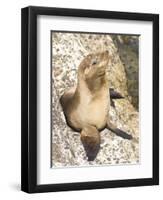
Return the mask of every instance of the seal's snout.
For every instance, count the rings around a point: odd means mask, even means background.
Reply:
[[[109,51],[107,49],[104,53],[104,55],[108,60],[109,58]]]
[[[109,51],[107,50],[105,51],[100,54],[101,60],[108,60],[109,58]]]
[[[101,71],[102,69],[105,70],[109,61],[109,53],[107,50],[103,52],[99,55],[99,59],[100,61],[98,67],[98,69],[99,67]]]
[[[106,50],[101,53],[101,54],[105,55],[109,55],[109,51],[107,50]]]

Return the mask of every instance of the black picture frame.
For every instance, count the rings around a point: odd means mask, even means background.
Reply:
[[[131,13],[93,10],[71,9],[61,8],[39,7],[31,6],[22,9],[21,14],[21,89],[21,190],[29,193],[63,191],[72,190],[95,189],[105,188],[126,187],[136,186],[159,185],[159,15],[157,14]],[[124,180],[103,181],[89,182],[56,184],[38,185],[37,182],[37,15],[46,15],[65,16],[94,18],[117,19],[129,20],[150,21],[153,23],[153,178],[147,178]]]

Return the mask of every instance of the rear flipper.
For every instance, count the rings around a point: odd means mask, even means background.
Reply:
[[[109,122],[107,124],[107,128],[113,132],[118,136],[122,137],[122,138],[130,140],[133,139],[132,135],[130,135],[127,133],[117,128],[112,124]]]

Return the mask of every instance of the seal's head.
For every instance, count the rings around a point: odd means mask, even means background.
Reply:
[[[86,56],[86,57],[81,63],[78,70],[78,75],[79,79],[81,79],[85,81],[90,89],[92,90],[98,84],[103,82],[99,80],[105,79],[104,78],[106,73],[106,69],[109,61],[109,55],[108,51],[105,51],[101,53],[90,54]]]
[[[109,60],[109,55],[108,51],[106,51],[101,53],[91,54],[87,55],[83,61],[81,63],[79,67],[79,73],[82,73],[85,78],[86,79],[102,77],[105,74],[107,65]]]

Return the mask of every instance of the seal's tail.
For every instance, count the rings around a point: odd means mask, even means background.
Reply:
[[[107,128],[113,132],[118,136],[122,137],[122,138],[130,140],[133,139],[132,135],[130,135],[127,133],[117,128],[111,123],[109,123],[111,122],[107,123]]]

